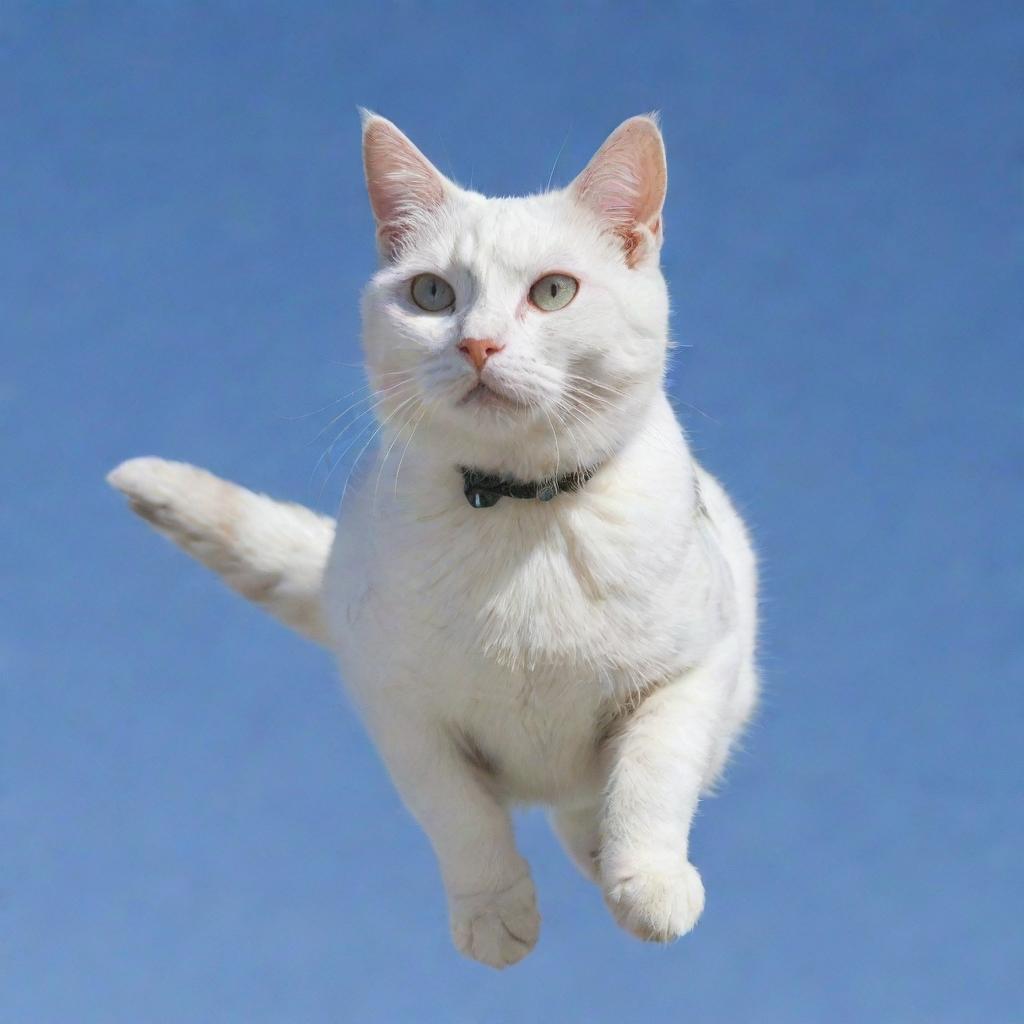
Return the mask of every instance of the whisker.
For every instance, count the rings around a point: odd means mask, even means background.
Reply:
[[[621,397],[628,397],[625,392],[608,384],[567,371],[566,378],[588,386],[598,388]],[[670,395],[670,400],[675,401],[720,426],[720,421],[699,407],[680,398]]]
[[[571,131],[571,127],[567,131],[561,145],[558,150],[550,171],[549,176],[545,188],[545,192],[550,191],[552,180],[560,159],[567,144]]]
[[[366,429],[368,417],[371,423],[381,404],[377,404],[361,411],[342,427],[326,447],[312,469],[310,479],[314,478],[322,463],[326,460],[330,462],[335,448],[349,432],[358,425],[357,437]]]
[[[396,415],[403,408],[410,402],[418,400],[418,395],[414,394],[403,401],[377,426],[358,453],[347,475],[339,504],[339,509],[342,507],[350,481],[359,462],[375,438]]]
[[[578,374],[567,372],[565,375],[567,379],[591,387],[595,387],[621,397],[628,397],[627,392],[622,389],[606,383]]]
[[[312,469],[310,476],[310,485],[315,477],[322,463],[327,460],[330,466],[328,473],[328,478],[337,464],[331,460],[334,450],[344,437],[365,418],[374,415],[387,398],[399,398],[399,394],[389,392],[397,391],[397,384],[394,389],[385,389],[375,395],[375,400],[366,408],[357,413],[350,421],[341,428],[324,450]],[[356,443],[369,424],[363,422],[357,431],[352,443]],[[352,445],[350,444],[341,455],[342,459]],[[330,424],[321,431],[318,438],[329,428]],[[336,417],[332,420],[333,424],[342,417]],[[359,403],[355,403],[347,412],[355,408]]]
[[[564,390],[565,403],[579,413],[588,413],[592,415],[604,412],[620,412],[620,407],[602,396],[597,395],[587,392],[583,392],[569,384]]]
[[[577,463],[581,454],[581,449],[578,440],[569,425],[560,413],[558,403],[552,409],[552,411],[559,422],[568,435],[575,452]]]
[[[670,394],[669,399],[670,403],[676,402],[704,417],[716,425],[721,426],[721,422],[716,418],[697,406],[682,399]]]
[[[364,436],[365,432],[373,423],[373,419],[364,420],[354,436],[345,447],[336,460],[331,458],[333,448],[344,434],[363,418],[364,414],[346,426],[331,445],[324,451],[310,475],[310,485],[311,485],[321,464],[326,458],[328,465],[327,472],[317,493],[317,503],[321,500],[327,484],[336,467],[344,461],[345,457],[355,444]]]
[[[374,489],[373,504],[375,508],[381,479],[384,468],[389,457],[396,444],[400,438],[403,430],[408,426],[412,419],[419,411],[419,407],[414,407],[409,415],[395,433],[395,434],[380,463]]]
[[[390,371],[378,371],[373,374],[374,377],[380,377],[403,376],[411,378],[415,375],[413,371],[401,370],[394,370]]]
[[[428,412],[432,416],[437,407],[437,403],[424,403],[419,417],[416,421],[403,449],[396,470],[394,486],[394,494],[397,500],[398,495],[399,477],[404,460],[414,437],[424,417]]]
[[[617,404],[607,397],[590,392],[579,386],[568,381],[565,386],[565,391],[569,394],[602,403],[604,406],[612,408],[620,408]]]
[[[369,384],[364,382],[363,384],[344,395],[311,412],[306,413],[295,416],[286,416],[279,414],[275,415],[277,419],[287,422],[294,422],[321,414],[341,402],[360,392],[369,388]]]
[[[561,463],[561,458],[560,447],[558,443],[557,432],[545,406],[540,406],[548,423],[555,446],[555,467],[553,475],[554,480],[560,476],[559,471]]]
[[[585,429],[591,429],[593,424],[584,419],[578,412],[571,408],[568,404],[559,402],[556,406],[557,409],[567,414],[578,427]],[[576,446],[578,455],[581,451],[581,449],[577,441]]]
[[[403,386],[415,382],[411,380],[401,381],[372,393],[352,403],[344,410],[332,418],[308,444],[316,444],[332,426],[358,407],[367,403],[373,404],[389,396],[394,392]]]

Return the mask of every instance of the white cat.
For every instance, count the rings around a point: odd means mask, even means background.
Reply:
[[[688,835],[700,793],[713,784],[755,703],[756,567],[745,529],[718,483],[696,464],[664,391],[669,299],[659,265],[666,172],[663,142],[654,117],[636,117],[621,124],[569,188],[525,198],[489,199],[447,181],[393,124],[367,113],[363,128],[365,171],[382,260],[363,301],[365,363],[383,427],[376,465],[347,494],[337,526],[303,507],[272,501],[186,465],[147,458],[124,463],[109,477],[146,519],[271,613],[336,651],[343,677],[401,794],[434,846],[447,892],[454,942],[463,953],[498,968],[520,960],[537,942],[539,920],[529,868],[516,849],[508,808],[523,801],[549,804],[553,826],[573,861],[599,886],[617,922],[642,939],[667,942],[691,930],[705,905],[702,880],[688,858]]]

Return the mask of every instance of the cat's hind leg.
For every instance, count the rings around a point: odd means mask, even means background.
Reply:
[[[756,667],[752,656],[747,658],[738,675],[736,690],[722,716],[702,788],[704,795],[714,795],[732,754],[756,710],[759,689]]]
[[[595,883],[600,884],[600,874],[599,867],[601,802],[599,798],[591,802],[556,806],[549,813],[550,822],[565,851],[584,877]]]
[[[498,969],[515,963],[528,954],[538,939],[540,921],[529,866],[517,851],[509,812],[494,791],[478,759],[467,755],[465,745],[451,730],[422,713],[412,713],[392,703],[384,714],[369,712],[367,723],[403,801],[426,833],[437,857],[448,899],[451,933],[457,949],[468,957]]]

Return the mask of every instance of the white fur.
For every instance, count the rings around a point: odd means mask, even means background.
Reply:
[[[117,469],[111,480],[162,530],[280,617],[336,649],[342,674],[404,800],[433,843],[448,894],[453,938],[461,951],[497,968],[518,961],[536,942],[539,923],[529,868],[516,849],[508,808],[517,801],[545,802],[568,855],[600,886],[618,923],[645,940],[668,941],[692,929],[704,906],[703,885],[686,852],[698,795],[712,785],[755,703],[756,568],[744,527],[718,483],[695,463],[663,389],[669,301],[658,263],[665,170],[660,135],[649,117],[626,121],[569,189],[523,199],[484,199],[443,179],[390,123],[368,114],[363,129],[375,148],[366,168],[383,260],[363,299],[367,373],[380,394],[381,441],[376,463],[346,495],[329,560],[330,528],[306,510],[276,504],[191,468],[139,459]],[[461,464],[529,480],[558,476],[580,466],[600,466],[586,486],[545,503],[507,498],[488,510],[473,510],[462,496]],[[532,282],[556,270],[579,279],[579,293],[567,308],[546,314],[525,301]],[[425,314],[409,299],[409,280],[424,271],[441,275],[457,293],[451,313]],[[457,349],[462,337],[495,338],[504,346],[478,374]],[[479,381],[516,403],[462,400]]]

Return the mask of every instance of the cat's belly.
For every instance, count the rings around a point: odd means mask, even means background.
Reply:
[[[500,792],[515,800],[551,803],[583,799],[596,794],[601,786],[598,755],[606,724],[608,702],[597,680],[554,669],[509,671],[496,666],[484,675],[477,666],[466,664],[459,682],[449,694],[449,710],[464,739]]]

